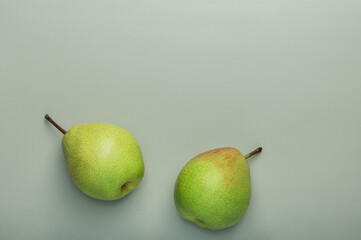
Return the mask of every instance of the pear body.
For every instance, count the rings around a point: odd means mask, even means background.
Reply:
[[[215,230],[226,228],[231,226],[238,222],[245,213],[249,205],[251,193],[250,178],[250,172],[248,164],[241,152],[234,148],[228,147],[208,151],[195,157],[188,162],[181,171],[176,181],[174,192],[174,199],[176,208],[182,217],[199,225],[200,227]]]
[[[137,186],[143,178],[144,172],[144,165],[141,150],[135,138],[126,130],[118,126],[107,123],[88,123],[86,124],[80,124],[73,127],[65,134],[62,141],[62,145],[67,167],[71,177],[76,186],[84,193],[93,198],[104,200],[114,200],[125,196]]]

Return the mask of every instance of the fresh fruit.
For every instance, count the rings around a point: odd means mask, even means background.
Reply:
[[[246,159],[251,156],[262,151],[262,148],[258,148],[245,156],[237,149],[230,147],[225,147],[208,151],[196,156],[187,163],[183,168],[177,178],[174,191],[174,199],[176,208],[182,217],[193,222],[203,228],[215,230],[223,229],[231,226],[238,222],[245,213],[249,205],[251,193],[250,176],[250,171]]]
[[[141,150],[135,138],[126,130],[118,126],[107,123],[94,123],[80,124],[73,127],[67,132],[57,124],[46,114],[45,118],[64,134],[62,141],[62,146],[68,170],[73,181],[78,188],[84,193],[93,198],[104,200],[114,200],[124,197],[138,185],[142,179],[144,174],[144,165]]]

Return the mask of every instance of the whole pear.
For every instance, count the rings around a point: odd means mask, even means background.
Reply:
[[[208,151],[198,155],[190,160],[183,168],[179,174],[176,181],[174,191],[174,199],[176,208],[182,217],[193,222],[203,228],[214,230],[224,229],[233,225],[239,221],[245,213],[249,205],[251,195],[250,172],[246,158],[262,151],[262,148],[258,148],[245,156],[237,149],[230,147],[225,147]]]
[[[75,125],[67,132],[58,125],[47,115],[44,117],[64,134],[62,141],[62,147],[68,170],[71,177],[76,186],[84,193],[89,196],[97,199],[106,200],[114,200],[124,197],[138,185],[142,179],[144,174],[144,165],[141,150],[135,138],[126,130],[118,126],[107,123],[91,123]]]

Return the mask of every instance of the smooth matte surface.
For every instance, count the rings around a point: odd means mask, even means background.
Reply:
[[[233,0],[167,1],[110,1],[0,0],[0,195],[0,239],[7,239],[208,239],[359,239],[361,232],[361,109],[361,13],[361,0],[301,1],[237,1]],[[204,230],[182,219],[173,205],[173,188],[177,175],[187,161],[201,152],[222,146],[233,146],[246,153],[261,145],[265,151],[250,160],[252,191],[250,207],[241,222],[231,228],[216,232]],[[145,164],[145,177],[137,189],[120,201],[108,202],[91,199],[76,189],[67,172],[61,148],[62,134],[43,119],[45,113],[49,113],[65,130],[78,123],[107,122],[122,126],[134,135],[142,148]]]

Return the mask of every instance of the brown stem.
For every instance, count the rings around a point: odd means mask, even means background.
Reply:
[[[67,131],[66,131],[62,128],[55,122],[53,120],[47,113],[45,116],[45,120],[46,119],[53,125],[61,132],[64,134],[66,134]]]
[[[261,152],[262,151],[262,147],[258,147],[258,148],[246,155],[245,158],[246,159],[256,154]]]

